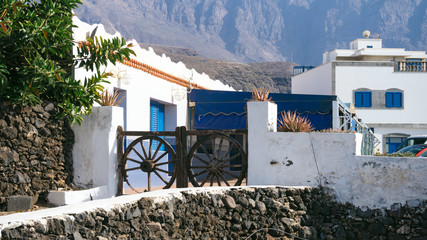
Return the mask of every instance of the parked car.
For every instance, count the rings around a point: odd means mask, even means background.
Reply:
[[[411,153],[415,155],[417,157],[427,157],[427,144],[422,144],[418,145],[411,145],[403,148],[396,152],[397,153]]]
[[[424,135],[420,136],[412,136],[407,138],[395,151],[395,153],[396,153],[403,148],[407,147],[408,146],[419,144],[427,144],[427,135]]]

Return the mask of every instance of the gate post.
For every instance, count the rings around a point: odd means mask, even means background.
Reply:
[[[123,186],[124,176],[122,175],[122,171],[124,167],[122,161],[123,153],[124,145],[123,147],[124,142],[124,140],[123,142],[124,136],[123,137],[122,133],[124,130],[122,126],[118,126],[117,130],[117,134],[116,139],[117,137],[117,156],[118,170],[117,168],[118,175],[118,179],[117,192],[116,196],[124,195],[123,194]]]
[[[185,126],[181,126],[176,128],[176,161],[177,159],[176,168],[176,184],[177,188],[184,188],[188,187],[188,179],[186,169],[187,144],[187,133],[186,128]]]

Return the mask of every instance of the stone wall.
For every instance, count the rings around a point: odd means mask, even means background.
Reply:
[[[12,223],[2,227],[1,235],[2,239],[291,239],[295,236],[304,239],[427,239],[427,201],[412,200],[405,205],[395,204],[388,209],[357,208],[350,204],[340,204],[322,190],[315,188],[293,188],[271,187],[261,188],[245,187],[243,188],[232,188],[187,190],[169,193],[160,197],[150,197],[146,193],[138,195],[138,200],[108,208],[101,208],[79,213],[64,214],[58,217],[52,217],[24,222],[22,217],[20,224]],[[103,206],[103,202],[97,203],[93,205]],[[118,197],[115,202],[121,202]]]
[[[55,190],[59,188],[63,188],[72,181],[72,149],[74,141],[74,135],[70,127],[68,120],[56,120],[57,109],[51,102],[31,107],[29,106],[22,108],[14,106],[0,107],[0,210],[5,210],[6,206],[7,197],[15,195],[23,195],[32,196],[34,201],[37,201],[39,195],[44,193],[49,190]]]

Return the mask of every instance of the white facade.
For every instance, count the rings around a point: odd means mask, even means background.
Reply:
[[[336,49],[323,55],[324,64],[292,78],[292,94],[326,94],[337,95],[342,102],[354,104],[357,116],[361,118],[369,127],[373,128],[377,138],[383,143],[378,146],[377,150],[381,152],[390,152],[399,144],[397,142],[411,135],[418,135],[427,134],[427,112],[423,110],[427,108],[427,96],[425,92],[427,85],[427,53],[422,51],[408,51],[398,48],[382,48],[382,39],[356,39],[350,43],[350,49]],[[398,104],[391,106],[387,94],[395,93],[402,97]],[[357,102],[361,92],[366,92],[370,98],[370,104],[365,105]]]

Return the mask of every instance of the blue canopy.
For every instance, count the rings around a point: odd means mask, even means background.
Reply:
[[[189,100],[195,103],[195,113],[193,125],[193,129],[245,129],[247,120],[246,111],[246,103],[252,99],[252,92],[240,92],[208,90],[199,90],[193,89],[188,95]],[[295,111],[301,115],[308,118],[316,130],[332,128],[332,101],[336,101],[336,96],[316,95],[288,94],[284,94],[270,93],[271,101],[277,104],[279,114],[284,111]]]

